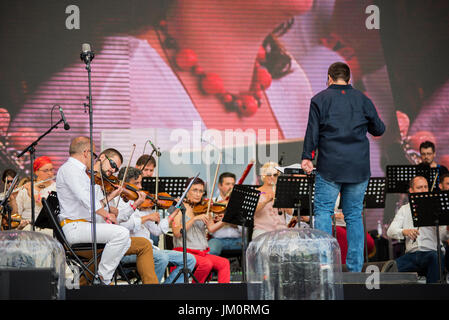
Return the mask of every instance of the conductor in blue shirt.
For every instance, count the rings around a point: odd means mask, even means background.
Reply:
[[[308,123],[305,138],[301,164],[304,171],[309,175],[313,169],[313,154],[318,151],[315,183],[314,210],[315,218],[314,228],[332,234],[332,221],[331,217],[334,213],[334,207],[339,193],[341,193],[341,203],[347,230],[348,251],[346,261],[347,270],[354,272],[361,272],[364,259],[364,230],[362,216],[364,196],[370,176],[370,157],[368,133],[374,136],[381,136],[385,130],[385,126],[370,99],[349,84],[350,76],[350,68],[346,63],[336,62],[329,67],[327,84],[328,88],[315,95],[311,100]]]

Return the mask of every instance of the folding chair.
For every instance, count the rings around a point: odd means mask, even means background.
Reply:
[[[66,261],[69,266],[76,265],[81,271],[81,273],[91,285],[93,281],[94,273],[89,268],[94,262],[94,258],[87,258],[82,255],[82,252],[92,251],[93,243],[87,243],[69,244],[60,226],[58,216],[60,212],[59,203],[56,192],[52,191],[47,198],[42,198],[43,208],[36,221],[35,225],[42,228],[45,227],[53,229],[54,236],[62,245],[66,254]],[[105,246],[105,244],[97,244],[97,250],[101,256],[101,251]],[[125,274],[121,264],[119,264],[117,271]],[[130,281],[126,278],[125,278],[129,285]]]

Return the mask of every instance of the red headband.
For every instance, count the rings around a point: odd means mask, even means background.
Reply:
[[[35,172],[45,165],[50,163],[51,164],[52,162],[50,158],[46,156],[41,156],[34,161],[33,170]]]

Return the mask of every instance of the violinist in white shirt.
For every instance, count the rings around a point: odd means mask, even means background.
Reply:
[[[119,200],[118,196],[122,193],[123,188],[114,183],[113,174],[117,172],[121,163],[123,162],[123,158],[121,154],[117,149],[109,148],[100,153],[94,165],[94,171],[97,177],[101,172],[103,183],[95,184],[95,198],[99,200],[103,207],[111,213],[116,220],[117,224],[121,225],[117,216],[119,212],[117,207],[125,202]],[[132,257],[132,261],[128,260],[130,262],[136,263],[137,271],[139,274],[143,284],[159,284],[155,269],[155,260],[153,254],[153,250],[151,242],[144,236],[136,234],[130,234],[131,244],[128,250],[126,251],[125,256]],[[107,222],[105,219],[98,215],[96,220],[98,224],[103,224]],[[117,188],[111,192],[111,187]],[[118,183],[119,181],[114,181]]]
[[[60,213],[59,217],[61,226],[65,236],[70,244],[92,242],[90,179],[85,169],[90,169],[91,161],[90,139],[86,137],[77,137],[72,140],[69,151],[70,157],[58,170],[56,181],[56,189],[60,205]],[[115,216],[104,209],[99,199],[95,199],[95,208],[96,214],[113,222],[112,224],[102,223],[96,224],[96,234],[97,242],[106,244],[103,250],[98,267],[98,274],[103,284],[110,284],[115,270],[124,254],[125,254],[131,245],[131,241],[128,230],[121,226],[115,224],[116,220]],[[115,159],[117,165],[121,165],[120,159]]]

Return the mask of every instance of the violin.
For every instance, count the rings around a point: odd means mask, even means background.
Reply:
[[[138,194],[139,191],[143,191],[146,195],[144,202],[139,206],[139,209],[146,209],[153,208],[157,202],[157,207],[160,209],[167,209],[171,207],[176,200],[167,193],[163,192],[158,193],[157,200],[154,194],[151,194],[147,191],[142,190],[131,184],[125,182],[124,186],[123,191],[121,195],[123,200],[127,201],[132,200],[134,201],[138,199],[139,195]]]
[[[146,209],[153,208],[156,203],[156,199],[155,195],[148,192],[140,189],[136,186],[132,184],[124,182],[123,189],[120,195],[124,201],[136,201],[139,197],[138,192],[142,191],[147,194],[145,200],[139,207],[139,209]],[[107,177],[103,176],[102,178],[98,172],[94,175],[95,183],[101,186],[104,184],[104,188],[107,195],[117,189],[120,184],[120,182],[117,177],[113,176]],[[158,208],[163,209],[167,209],[171,207],[176,200],[167,193],[161,191],[158,195],[157,204]],[[90,176],[90,172],[86,172]]]
[[[196,215],[203,214],[207,213],[208,203],[209,199],[203,199],[201,202],[193,205],[193,213]],[[212,202],[210,208],[210,212],[212,212],[215,214],[220,214],[225,212],[227,206],[227,202],[225,201],[221,201],[219,202]]]
[[[20,224],[22,220],[22,217],[18,214],[11,214],[11,229],[13,229],[17,228]],[[2,228],[3,230],[7,230],[9,228],[8,225],[8,216],[2,214],[1,223]]]

